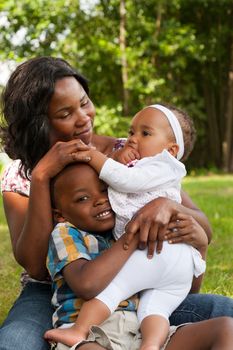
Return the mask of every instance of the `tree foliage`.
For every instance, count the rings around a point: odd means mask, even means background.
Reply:
[[[117,131],[126,134],[124,128],[127,123],[123,122],[123,114],[132,115],[145,105],[156,102],[169,102],[187,110],[193,118],[198,131],[198,141],[189,162],[193,166],[216,166],[233,172],[233,86],[233,33],[232,29],[233,7],[233,0],[223,0],[219,2],[212,0],[148,0],[144,3],[138,0],[105,0],[93,1],[61,0],[23,0],[16,2],[12,0],[0,0],[0,55],[3,60],[14,60],[18,62],[37,55],[50,55],[63,57],[87,76],[90,82],[92,98],[98,108],[101,122],[96,121],[98,129],[111,133]],[[117,127],[112,129],[112,119]],[[109,122],[109,127],[103,121]]]

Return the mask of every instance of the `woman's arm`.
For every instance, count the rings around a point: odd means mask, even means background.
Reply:
[[[140,234],[140,241],[139,245],[140,249],[145,249],[148,245],[148,256],[153,256],[157,239],[160,243],[164,238],[169,222],[172,221],[172,217],[176,215],[180,212],[186,214],[191,215],[203,228],[210,242],[211,237],[211,229],[207,218],[194,203],[193,203],[188,195],[182,191],[182,205],[167,198],[160,197],[147,204],[136,213],[132,219],[127,225],[126,229],[127,237],[125,246],[129,246],[132,238],[139,230]],[[161,250],[161,243],[158,248],[156,249]]]
[[[5,214],[9,229],[11,240],[14,255],[17,261],[18,261],[16,252],[16,248],[17,242],[24,224],[25,219],[28,206],[29,197],[25,196],[17,193],[4,191],[2,194]]]
[[[62,272],[65,279],[68,284],[75,294],[83,299],[88,300],[94,297],[102,291],[112,280],[120,270],[131,254],[136,250],[138,243],[138,235],[134,236],[129,249],[124,251],[123,246],[125,239],[124,234],[120,239],[113,244],[112,247],[104,251],[104,253],[99,256],[95,259],[90,261],[83,259],[79,259],[72,262],[65,267]]]
[[[40,181],[32,176],[30,198],[13,192],[3,192],[3,200],[6,217],[10,233],[13,251],[16,260],[20,265],[24,267],[31,277],[38,279],[43,279],[47,276],[46,261],[46,257],[47,253],[49,236],[52,229],[52,219],[50,203],[49,188],[49,181]]]
[[[212,236],[212,230],[211,226],[207,217],[193,202],[186,192],[182,191],[181,190],[182,204],[182,212],[186,214],[190,215],[201,225],[205,232],[208,238],[208,243],[210,243]]]
[[[3,198],[5,213],[9,227],[14,255],[18,263],[25,268],[31,277],[42,280],[47,276],[46,259],[48,248],[48,240],[53,227],[50,200],[50,179],[58,173],[67,164],[75,161],[73,155],[77,150],[78,139],[68,142],[60,142],[54,145],[36,166],[32,172],[29,198],[13,192],[3,192]]]

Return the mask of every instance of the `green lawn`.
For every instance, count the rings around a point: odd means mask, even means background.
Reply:
[[[208,216],[213,228],[213,239],[209,248],[207,270],[202,289],[202,292],[209,292],[227,295],[233,297],[233,256],[232,252],[233,242],[233,176],[211,176],[207,177],[187,177],[183,184],[184,189],[187,191],[194,201]],[[0,235],[1,239],[0,252],[0,324],[5,317],[7,311],[19,292],[19,277],[21,269],[17,266],[11,253],[10,240],[1,202],[0,209]]]
[[[20,287],[19,282],[19,278],[21,269],[14,260],[11,248],[10,239],[6,223],[2,206],[2,198],[0,197],[1,202],[0,209],[0,241],[1,239],[0,248],[0,282],[1,280],[0,287],[0,325],[4,318],[8,309],[15,299],[19,291]]]
[[[207,260],[207,270],[202,288],[202,292],[210,292],[227,295],[233,297],[233,256],[232,252],[233,242],[233,176],[212,176],[210,177],[187,177],[184,182],[184,188],[195,202],[207,215],[211,223],[213,230],[213,238],[209,248]]]

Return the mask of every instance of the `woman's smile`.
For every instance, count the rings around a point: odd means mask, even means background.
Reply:
[[[90,120],[84,128],[80,130],[80,129],[74,132],[74,138],[80,138],[80,136],[84,136],[88,134],[92,133],[92,121]]]

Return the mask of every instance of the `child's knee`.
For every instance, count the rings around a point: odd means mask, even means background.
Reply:
[[[233,334],[233,318],[229,317],[225,316],[227,317],[221,317],[219,318],[219,322],[221,327],[219,328],[224,332],[229,332]]]
[[[233,318],[229,317],[218,317],[220,318],[216,318],[216,325],[214,330],[213,328],[213,334],[215,334],[218,342],[219,341],[224,343],[227,342],[233,342]]]

